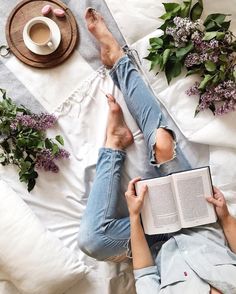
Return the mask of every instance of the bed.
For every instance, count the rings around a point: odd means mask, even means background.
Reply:
[[[231,212],[236,215],[236,135],[236,114],[232,113],[221,118],[214,118],[210,112],[205,112],[193,119],[193,115],[198,99],[186,97],[185,91],[196,77],[184,78],[184,74],[168,86],[162,73],[157,76],[149,71],[149,65],[143,59],[147,52],[148,40],[150,36],[156,36],[160,33],[156,29],[160,23],[158,17],[163,11],[161,1],[148,0],[143,2],[136,0],[126,2],[110,0],[103,1],[87,0],[81,1],[69,0],[65,2],[75,14],[79,27],[81,41],[72,56],[63,64],[55,68],[44,70],[34,69],[23,64],[12,55],[6,59],[1,59],[1,87],[9,90],[9,94],[19,102],[25,104],[34,111],[44,111],[53,112],[58,118],[57,127],[49,132],[49,137],[59,133],[64,137],[65,147],[71,154],[70,160],[60,163],[61,172],[57,175],[41,173],[34,190],[29,195],[24,185],[18,182],[17,174],[13,167],[0,167],[0,178],[21,197],[44,226],[63,243],[66,248],[76,253],[80,261],[88,266],[88,273],[64,293],[69,294],[126,294],[135,294],[131,264],[127,263],[98,262],[79,251],[77,243],[80,222],[94,177],[98,150],[104,144],[108,108],[103,91],[113,94],[121,105],[126,121],[134,136],[135,142],[127,151],[128,155],[122,180],[122,188],[124,192],[128,181],[138,175],[149,175],[153,171],[146,165],[147,157],[143,136],[128,110],[120,92],[114,85],[107,71],[100,63],[98,46],[86,30],[83,15],[86,6],[93,6],[104,14],[105,19],[122,46],[126,45],[135,50],[134,56],[144,78],[156,95],[168,117],[169,123],[179,134],[182,146],[195,167],[210,164],[213,176],[213,182],[223,190],[227,199]],[[221,11],[232,15],[232,29],[236,30],[236,0],[212,1],[204,1],[205,14]],[[0,276],[0,294],[16,294],[20,292],[2,272]],[[17,1],[0,0],[1,8],[0,15],[1,27],[3,27],[7,15]],[[128,214],[123,197],[119,208],[123,214]],[[0,41],[5,42],[2,33]]]

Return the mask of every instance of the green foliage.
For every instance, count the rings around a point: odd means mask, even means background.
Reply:
[[[206,61],[204,64],[207,71],[210,72],[214,72],[216,69],[216,64],[214,62],[210,61]]]
[[[34,188],[38,174],[35,169],[36,158],[38,153],[45,148],[51,150],[53,154],[57,154],[59,151],[59,147],[53,140],[46,138],[45,131],[38,130],[24,126],[18,123],[15,129],[11,127],[11,123],[15,120],[17,115],[30,115],[32,114],[30,110],[21,105],[19,106],[14,103],[7,95],[5,89],[0,89],[2,99],[0,102],[0,164],[5,165],[13,164],[18,167],[19,175],[19,180],[26,183],[29,193]],[[63,138],[59,135],[54,138],[55,140],[62,145],[64,144]]]
[[[211,14],[207,16],[206,20],[204,21],[204,25],[206,29],[206,31],[226,31],[228,30],[230,25],[230,21],[225,21],[226,16],[229,16],[229,14],[225,14],[215,13],[216,14]]]
[[[164,71],[169,85],[172,79],[180,75],[183,67],[185,67],[185,60],[189,53],[201,54],[195,48],[190,35],[188,40],[180,46],[176,45],[175,40],[173,36],[165,32],[166,28],[174,30],[176,26],[174,22],[175,17],[187,18],[193,21],[195,21],[201,17],[203,10],[203,0],[194,1],[188,0],[181,3],[163,3],[165,9],[165,13],[160,18],[165,22],[158,28],[164,31],[163,35],[157,38],[150,38],[149,54],[144,58],[150,61],[150,70]],[[202,79],[200,83],[199,89],[202,94],[209,85],[216,85],[226,79],[235,81],[236,77],[236,70],[232,70],[232,64],[228,57],[228,55],[236,51],[236,45],[235,36],[228,30],[231,22],[226,20],[226,18],[229,14],[214,13],[207,16],[203,24],[203,28],[199,33],[203,35],[202,40],[210,43],[212,41],[219,42],[219,47],[220,53],[217,63],[210,60],[201,60],[188,69],[186,76],[198,73]],[[231,39],[229,45],[224,45],[224,39]],[[210,48],[207,53],[213,53],[213,49]],[[213,110],[214,106],[211,107]]]
[[[163,36],[156,38],[150,38],[149,43],[150,43],[149,54],[144,58],[150,61],[150,70],[156,69],[159,66],[160,70],[165,72],[168,83],[170,83],[173,78],[178,76],[181,72],[181,69],[183,65],[186,55],[193,49],[193,45],[191,41],[187,43],[185,47],[181,48],[176,48],[173,41],[172,42],[171,36],[164,34]],[[160,29],[165,30],[167,26],[171,28],[174,24],[173,21],[174,17],[178,16],[183,17],[189,17],[190,14],[194,15],[201,15],[197,6],[194,6],[191,10],[192,0],[187,0],[180,4],[176,3],[163,3],[166,12],[160,17],[164,22]],[[202,7],[202,1],[200,0],[196,3]],[[200,11],[202,12],[203,7]]]
[[[198,0],[192,8],[190,12],[190,19],[194,21],[195,21],[200,18],[203,11],[203,5],[202,0]]]

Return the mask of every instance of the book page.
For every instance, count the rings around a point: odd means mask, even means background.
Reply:
[[[174,176],[174,183],[176,191],[176,195],[180,216],[182,227],[187,227],[196,226],[204,224],[211,223],[216,221],[216,216],[215,211],[213,205],[207,202],[206,197],[211,196],[212,192],[211,181],[208,168],[198,169],[176,174]]]
[[[176,202],[171,177],[164,177],[160,178],[141,181],[136,184],[136,190],[138,195],[142,185],[148,185],[148,190],[142,210],[141,214],[144,230],[146,234],[156,234],[167,233],[176,231],[180,229],[180,223],[176,205]]]

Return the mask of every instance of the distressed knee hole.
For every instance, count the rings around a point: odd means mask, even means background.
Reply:
[[[156,134],[156,142],[154,148],[155,159],[157,164],[161,164],[171,160],[175,158],[175,150],[176,144],[173,132],[167,128],[161,127],[157,129]]]

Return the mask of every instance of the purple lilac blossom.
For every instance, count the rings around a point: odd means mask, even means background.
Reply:
[[[194,65],[202,64],[201,63],[201,56],[197,53],[190,53],[190,55],[189,53],[185,59],[185,62],[184,63],[187,68],[192,67]]]
[[[196,95],[200,95],[200,93],[199,88],[198,90],[200,84],[199,82],[195,82],[194,85],[187,90],[186,93],[188,96]]]
[[[175,46],[178,47],[183,47],[187,43],[190,38],[191,34],[195,31],[200,30],[200,32],[204,28],[200,19],[194,22],[193,22],[187,18],[175,17],[173,20],[175,27],[167,27],[165,33],[172,36],[175,42]]]
[[[190,53],[186,56],[185,61],[185,65],[187,68],[191,67],[195,65],[198,65],[205,62],[206,61],[211,61],[215,63],[219,62],[219,57],[221,53],[220,50],[220,43],[218,40],[214,39],[210,40],[210,42],[202,40],[203,36],[204,35],[200,32],[197,31],[192,34],[191,38],[193,42],[196,52],[194,53]]]
[[[44,149],[38,153],[36,159],[36,161],[35,165],[36,169],[43,169],[46,171],[50,171],[56,173],[59,171],[59,167],[55,164],[53,160],[54,158],[53,154],[52,154],[51,150],[47,149]]]
[[[236,108],[236,83],[233,81],[229,80],[221,83],[216,86],[211,86],[206,88],[206,91],[202,94],[201,95],[198,86],[199,88],[199,83],[197,82],[189,89],[186,92],[189,96],[194,95],[200,94],[200,104],[199,102],[198,108],[199,110],[203,110],[208,108],[213,104],[214,104],[216,109],[214,113],[216,115],[222,115],[235,110]]]
[[[68,159],[70,155],[70,153],[64,149],[61,148],[57,154],[55,154],[54,158],[57,159]]]
[[[69,152],[64,149],[61,148],[57,154],[53,155],[50,149],[44,149],[42,150],[37,154],[35,167],[38,169],[43,169],[46,171],[50,171],[56,173],[60,170],[59,169],[58,166],[54,163],[54,159],[58,160],[59,159],[65,159],[69,158],[70,154]]]
[[[17,114],[15,119],[11,122],[11,126],[10,127],[14,130],[18,129],[17,128],[18,123],[19,124],[25,127],[32,128],[36,130],[46,130],[50,128],[56,124],[57,119],[54,115],[41,113],[43,114],[36,115],[38,114],[27,115],[21,114]]]
[[[231,32],[226,32],[226,33],[223,40],[224,42],[225,43],[227,44],[225,45],[231,45],[233,41],[233,36]]]

